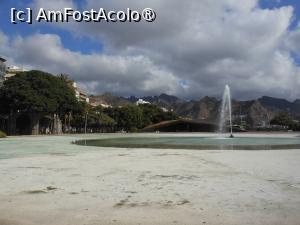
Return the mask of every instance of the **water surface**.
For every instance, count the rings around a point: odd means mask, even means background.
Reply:
[[[247,137],[227,138],[205,137],[188,137],[184,136],[182,137],[134,137],[112,138],[104,139],[84,140],[76,141],[76,144],[80,145],[89,146],[107,147],[130,148],[148,148],[171,149],[186,149],[209,150],[219,150],[217,149],[226,150],[267,150],[290,149],[300,149],[300,138],[272,137]]]

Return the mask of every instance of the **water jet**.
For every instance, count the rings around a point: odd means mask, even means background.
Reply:
[[[229,119],[230,136],[228,137],[233,138],[234,138],[232,124],[232,111],[231,96],[230,89],[229,85],[226,85],[225,88],[222,100],[222,106],[220,115],[219,128],[219,133],[221,134],[226,133],[226,124]]]

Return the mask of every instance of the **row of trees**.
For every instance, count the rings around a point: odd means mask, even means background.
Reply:
[[[165,112],[157,106],[148,104],[137,106],[133,104],[123,107],[110,108],[94,107],[84,102],[81,102],[76,99],[74,90],[67,76],[63,75],[58,76],[54,76],[48,73],[34,70],[35,71],[23,72],[5,81],[0,89],[0,116],[3,115],[9,116],[14,114],[57,115],[62,122],[65,131],[75,131],[73,132],[84,131],[86,128],[95,132],[110,132],[123,130],[129,132],[136,131],[149,125],[163,121],[177,119],[178,117],[175,113],[169,112]]]
[[[120,108],[108,108],[103,111],[116,121],[116,128],[120,130],[121,129],[127,131],[135,131],[148,126],[152,124],[158,123],[163,121],[172,120],[178,119],[178,117],[175,113],[171,112],[165,112],[157,106],[148,104],[136,106],[128,106]]]
[[[157,106],[149,104],[139,105],[140,106],[132,105],[128,105],[123,107],[119,107],[103,108],[100,106],[96,107],[92,107],[86,104],[82,107],[86,109],[80,113],[75,114],[72,121],[72,127],[78,127],[83,129],[85,125],[85,118],[87,122],[87,128],[94,131],[103,132],[110,132],[119,131],[134,132],[153,124],[168,120],[175,120],[179,118],[176,113],[170,112],[165,112]]]
[[[291,130],[298,131],[300,131],[300,123],[294,120],[288,113],[283,112],[281,113],[280,113],[276,116],[274,118],[271,122],[271,125],[278,126],[286,127],[287,128]]]

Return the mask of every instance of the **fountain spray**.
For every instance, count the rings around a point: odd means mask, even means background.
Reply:
[[[227,84],[225,87],[225,88],[222,101],[222,107],[221,111],[219,127],[219,131],[220,133],[224,133],[225,132],[224,128],[226,124],[226,122],[229,116],[230,130],[230,138],[233,138],[232,120],[232,110],[231,99],[230,88]],[[228,116],[227,114],[228,112]]]

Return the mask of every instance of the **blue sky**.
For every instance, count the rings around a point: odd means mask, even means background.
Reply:
[[[260,4],[262,8],[266,8],[270,9],[277,8],[282,6],[286,6],[288,5],[293,6],[294,10],[294,13],[295,19],[291,26],[293,29],[296,25],[297,26],[300,16],[300,2],[296,0],[261,0],[260,3]]]
[[[22,1],[3,0],[0,7],[0,54],[8,59],[8,64],[30,69],[35,68],[55,73],[67,73],[93,94],[111,92],[121,95],[148,95],[166,93],[188,98],[197,98],[205,95],[220,96],[222,87],[226,84],[232,85],[235,98],[248,99],[263,95],[268,95],[293,99],[300,98],[300,92],[295,89],[300,83],[300,43],[300,31],[298,26],[300,19],[300,2],[295,0],[247,0],[243,1],[237,0],[191,0],[185,4],[179,0],[146,1],[130,0],[105,0],[99,1],[87,0],[83,1],[75,0],[26,0]],[[71,4],[80,9],[94,7],[123,8],[129,7],[144,8],[150,7],[156,10],[158,18],[154,23],[128,24],[31,24],[11,24],[10,19],[10,11],[12,7],[20,9],[39,7],[56,10],[57,6],[67,6]],[[260,79],[265,80],[268,86],[261,83]],[[230,8],[229,12],[223,8]]]
[[[0,15],[0,28],[8,35],[13,36],[17,35],[26,36],[37,32],[42,33],[52,33],[57,34],[60,36],[65,47],[71,50],[78,51],[85,53],[90,53],[102,49],[102,44],[99,40],[97,41],[92,38],[82,36],[80,37],[76,36],[70,32],[67,32],[53,26],[47,25],[28,26],[27,24],[17,24],[15,25],[10,22],[10,8],[18,8],[23,9],[27,7],[31,7],[32,1],[30,0],[24,0],[20,1],[12,0],[4,0],[1,2]],[[295,11],[295,19],[291,26],[293,28],[297,25],[300,17],[300,2],[296,0],[261,0],[259,3],[262,8],[266,8],[270,9],[279,7],[289,5],[293,6]],[[73,1],[82,6],[84,1],[77,0]]]
[[[30,25],[22,23],[16,24],[12,24],[10,21],[10,12],[11,8],[24,9],[31,6],[32,2],[31,0],[18,1],[12,0],[5,0],[1,3],[0,26],[1,30],[5,32],[8,36],[18,36],[16,35],[27,36],[36,33],[50,33],[57,34],[60,36],[64,46],[69,49],[75,51],[79,51],[83,53],[91,53],[95,51],[101,51],[102,47],[102,44],[95,40],[91,38],[82,36],[81,37],[75,36],[71,33],[55,27],[56,26],[38,24],[34,25]],[[79,3],[83,1],[81,1],[75,1]]]
[[[65,47],[71,50],[75,51],[79,51],[83,53],[89,53],[102,50],[102,44],[100,40],[96,40],[88,37],[80,36],[82,37],[75,36],[71,33],[62,30],[53,26],[45,25],[27,26],[29,25],[21,23],[15,25],[10,22],[10,8],[18,8],[23,9],[27,7],[31,7],[32,1],[30,0],[17,1],[13,0],[6,0],[1,2],[0,15],[0,27],[3,32],[4,30],[6,34],[12,36],[17,35],[26,36],[37,32],[42,33],[52,33],[57,34],[60,36]],[[297,24],[300,17],[300,2],[296,0],[261,0],[259,4],[263,8],[270,8],[279,7],[289,5],[293,6],[295,11],[295,19],[291,27],[295,27]],[[84,4],[84,1],[76,0],[75,1],[79,6]]]

